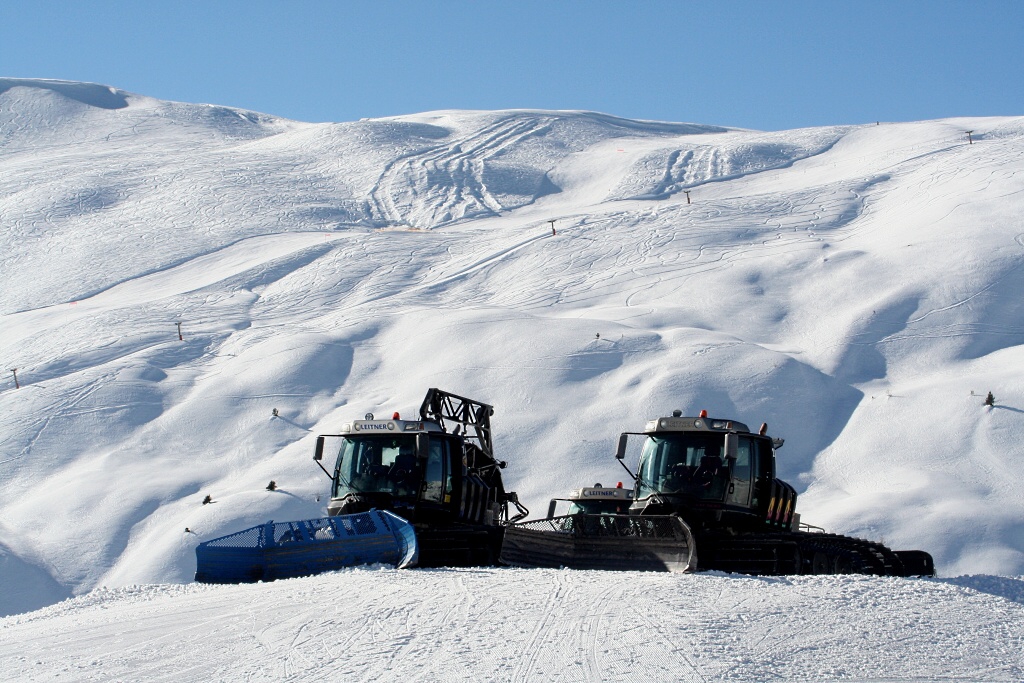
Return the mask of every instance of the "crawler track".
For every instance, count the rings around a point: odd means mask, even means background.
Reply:
[[[697,540],[699,568],[760,575],[860,574],[884,576],[934,576],[934,563],[927,553],[916,551],[894,551],[879,543],[836,534],[803,532],[773,534],[747,535],[736,537],[704,537]]]

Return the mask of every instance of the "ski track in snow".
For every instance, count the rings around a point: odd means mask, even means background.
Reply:
[[[681,575],[502,569],[409,570],[358,568],[316,577],[237,587],[149,586],[102,591],[34,613],[0,619],[0,680],[228,680],[405,680],[588,681],[599,680],[762,681],[768,679],[799,681],[1016,681],[1024,674],[1024,579],[973,577],[953,581],[846,577],[763,579],[717,575]]]

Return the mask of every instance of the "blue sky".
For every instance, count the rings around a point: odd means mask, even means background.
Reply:
[[[927,119],[964,115],[1024,115],[1024,0],[905,0],[677,1],[429,1],[317,2],[297,0],[119,1],[65,2],[0,0],[0,76],[94,81],[163,99],[231,105],[307,121],[341,121],[442,109],[588,109],[627,117],[728,125],[771,130],[819,125]]]

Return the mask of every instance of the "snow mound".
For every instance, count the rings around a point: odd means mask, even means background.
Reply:
[[[800,160],[825,152],[848,132],[849,128],[818,128],[776,133],[760,133],[742,132],[716,136],[713,143],[694,142],[685,146],[662,148],[646,154],[634,166],[620,185],[612,191],[608,199],[663,199],[676,193],[708,182],[732,179],[753,173],[788,167]]]
[[[26,88],[52,92],[68,100],[72,100],[90,107],[111,110],[121,109],[127,107],[129,93],[110,87],[97,84],[57,80],[0,78],[0,96],[13,88]],[[23,101],[27,98],[26,94],[12,99]]]

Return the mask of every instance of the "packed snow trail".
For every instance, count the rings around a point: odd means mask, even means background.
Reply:
[[[853,576],[773,578],[513,569],[405,570],[358,568],[309,578],[239,586],[142,586],[103,590],[26,615],[0,619],[0,680],[25,682],[66,680],[229,681],[698,681],[1018,681],[1024,678],[1024,579],[977,576],[946,581]]]

